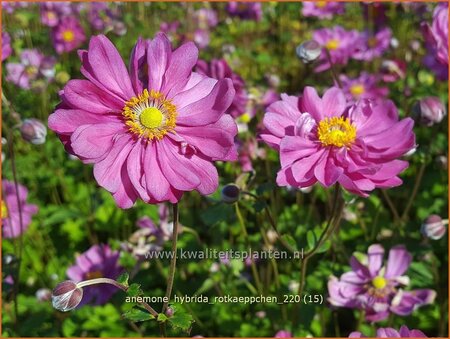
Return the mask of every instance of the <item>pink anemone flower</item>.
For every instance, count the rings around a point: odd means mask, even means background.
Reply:
[[[216,80],[191,71],[197,62],[198,50],[193,43],[187,43],[173,51],[167,37],[160,33],[152,40],[138,40],[131,54],[128,71],[114,45],[103,34],[90,39],[89,49],[78,52],[82,61],[81,72],[88,80],[70,80],[61,93],[62,103],[49,118],[49,127],[57,133],[69,152],[87,163],[94,163],[94,176],[99,185],[111,193],[120,208],[130,208],[139,197],[148,204],[166,201],[177,203],[185,191],[196,190],[205,195],[213,193],[218,188],[218,173],[212,161],[225,161],[238,160],[234,140],[237,128],[233,118],[225,113],[233,101],[235,93],[231,79]]]
[[[278,185],[302,188],[310,186],[318,182],[327,188],[338,182],[348,191],[367,198],[369,192],[377,188],[388,188],[400,185],[402,181],[396,176],[408,166],[408,162],[396,159],[415,147],[415,136],[412,131],[414,122],[410,117],[399,121],[397,110],[392,101],[374,102],[362,99],[350,107],[342,90],[335,88],[328,89],[321,99],[314,88],[306,87],[301,98],[283,94],[282,99],[269,106],[263,120],[265,129],[260,136],[267,144],[280,152],[281,169],[278,173],[277,180]]]

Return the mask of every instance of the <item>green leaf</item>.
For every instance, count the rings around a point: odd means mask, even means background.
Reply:
[[[183,309],[182,309],[180,305],[174,305],[170,307],[174,310],[174,313],[172,317],[168,318],[169,323],[175,328],[181,329],[183,331],[187,332],[190,328],[191,327],[193,322],[194,322],[192,315],[188,313]]]
[[[126,272],[123,273],[115,280],[119,283],[127,287],[129,286],[128,282],[129,276],[130,275]]]
[[[140,287],[140,284],[138,284],[134,283],[130,285],[127,291],[127,294],[131,297],[133,297],[141,295],[143,293]]]
[[[317,240],[316,236],[314,231],[309,230],[306,235],[307,239],[308,248],[311,250],[316,246]]]
[[[285,234],[280,237],[294,250],[297,251],[298,249],[297,244],[295,240],[292,236],[288,234]]]
[[[159,313],[158,316],[157,320],[159,321],[157,322],[166,322],[168,318],[165,314],[161,313]]]
[[[140,309],[135,307],[128,311],[123,314],[123,317],[134,322],[146,321],[154,319],[155,317],[146,311]]]

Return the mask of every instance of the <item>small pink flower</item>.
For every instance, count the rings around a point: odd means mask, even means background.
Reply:
[[[3,237],[8,238],[15,238],[21,235],[25,231],[27,230],[31,222],[32,216],[38,212],[38,207],[33,204],[29,204],[26,202],[28,194],[27,188],[22,185],[18,184],[18,192],[16,189],[14,182],[6,180],[2,180],[3,198],[1,205],[1,213],[3,233]]]
[[[355,30],[348,31],[340,26],[336,26],[332,28],[325,28],[317,30],[313,32],[313,40],[317,42],[321,46],[329,51],[332,63],[345,65],[356,50],[357,46],[361,44],[361,40],[362,38],[359,32]],[[319,65],[315,69],[316,72],[321,72],[330,68],[330,66],[326,56],[326,51],[322,49],[322,53],[319,58]]]
[[[278,173],[277,180],[278,185],[302,188],[310,186],[318,182],[327,188],[338,182],[348,191],[362,196],[368,196],[368,193],[376,188],[387,188],[400,185],[402,181],[396,176],[408,166],[408,162],[396,159],[415,147],[415,137],[412,131],[414,121],[409,118],[399,121],[396,107],[391,101],[373,102],[362,100],[349,107],[343,92],[336,88],[331,88],[320,98],[314,88],[306,87],[301,98],[283,94],[282,99],[269,106],[263,120],[266,129],[260,136],[270,146],[280,151],[281,169]]]
[[[302,14],[306,17],[316,17],[320,19],[331,19],[334,14],[343,14],[345,10],[345,3],[334,2],[330,1],[331,2],[323,1],[307,1],[303,3]]]
[[[350,78],[345,75],[340,75],[340,80],[342,84],[343,90],[346,95],[346,97],[349,102],[353,102],[362,99],[385,99],[389,93],[389,89],[386,87],[378,87],[379,78],[378,76],[369,74],[363,71],[358,78]]]
[[[77,18],[71,16],[61,18],[57,26],[52,29],[52,39],[54,47],[57,53],[61,54],[65,52],[69,52],[79,47],[86,39],[84,31]]]
[[[376,334],[376,338],[425,338],[427,337],[422,331],[413,329],[409,330],[404,324],[399,331],[392,328],[378,328]],[[367,338],[360,332],[352,332],[349,336],[349,338]]]
[[[10,35],[6,32],[2,32],[2,59],[0,60],[4,61],[7,58],[12,54],[11,40]]]
[[[369,61],[381,56],[386,52],[389,47],[392,36],[392,32],[389,28],[385,28],[377,32],[373,37],[367,32],[361,33],[361,41],[358,46],[357,49],[353,55],[353,59]]]
[[[237,160],[237,153],[234,144],[234,137],[238,132],[233,118],[225,114],[233,100],[235,91],[231,79],[216,80],[191,71],[197,62],[198,50],[193,43],[187,43],[173,51],[167,37],[160,33],[152,40],[138,40],[131,54],[129,71],[125,66],[117,50],[107,38],[101,35],[92,38],[88,50],[79,52],[82,63],[81,72],[88,80],[70,80],[61,93],[63,102],[49,118],[49,128],[58,133],[67,150],[85,162],[94,164],[94,176],[100,186],[111,192],[119,207],[128,209],[139,198],[148,203],[156,203],[166,201],[177,203],[184,192],[196,190],[205,195],[213,193],[218,188],[218,174],[213,162],[219,160],[226,161]]]

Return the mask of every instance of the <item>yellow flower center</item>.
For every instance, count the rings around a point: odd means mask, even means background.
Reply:
[[[73,41],[75,37],[75,36],[73,32],[74,31],[69,30],[65,30],[64,32],[63,30],[62,37],[64,41],[69,43]]]
[[[239,117],[239,119],[242,123],[246,123],[250,122],[251,118],[251,116],[247,113],[244,114]]]
[[[38,68],[34,66],[27,66],[25,69],[25,73],[29,76],[33,76],[37,74],[38,72]]]
[[[47,18],[50,20],[52,20],[56,18],[56,14],[52,11],[48,11],[50,12],[47,12]]]
[[[376,276],[372,281],[372,285],[377,289],[383,289],[387,284],[387,282],[385,278],[380,276]]]
[[[332,117],[330,118],[325,118],[320,121],[318,128],[318,137],[321,143],[325,146],[350,147],[356,138],[356,127],[352,124],[348,118],[340,117]]]
[[[2,199],[1,204],[1,218],[3,219],[8,217],[8,209],[5,202]]]
[[[353,96],[358,97],[364,93],[365,91],[365,89],[363,85],[359,84],[355,84],[350,87],[350,91]]]
[[[321,8],[325,7],[327,4],[327,2],[325,1],[317,1],[316,3],[316,7]]]
[[[335,39],[331,39],[327,41],[326,45],[325,45],[327,49],[332,50],[336,50],[340,45],[339,40]]]
[[[96,271],[88,272],[86,274],[86,279],[94,279],[101,278],[103,277],[103,273],[101,271],[97,270]]]
[[[175,105],[172,104],[171,100],[166,99],[162,93],[152,90],[149,92],[146,88],[138,97],[134,97],[127,101],[123,109],[122,114],[125,119],[125,124],[129,127],[129,131],[137,135],[150,141],[154,139],[160,140],[169,132],[175,133],[176,121],[177,113]]]
[[[141,124],[147,128],[156,128],[160,126],[163,120],[163,115],[161,111],[157,108],[155,107],[150,107],[144,109],[139,117]]]

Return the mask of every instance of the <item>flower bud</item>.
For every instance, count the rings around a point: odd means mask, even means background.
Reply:
[[[68,280],[60,283],[56,286],[52,293],[52,303],[54,308],[60,311],[65,312],[69,311],[73,309],[78,306],[82,299],[83,295],[83,290],[80,288],[78,288],[76,283],[72,281]]]
[[[45,302],[51,300],[52,294],[52,293],[49,289],[45,288],[42,288],[37,290],[35,295],[36,295],[37,300],[41,302]]]
[[[33,144],[38,145],[45,143],[47,132],[46,126],[40,121],[36,119],[32,118],[33,119],[25,119],[22,124],[20,128],[21,136],[22,134],[23,139]]]
[[[231,204],[236,202],[239,200],[240,196],[240,190],[238,186],[234,184],[229,184],[225,186],[224,186],[221,193],[221,197],[223,202]]]
[[[433,240],[437,240],[442,238],[446,232],[446,230],[445,223],[440,216],[436,215],[430,215],[425,221],[422,225],[421,230],[422,234],[427,237]]]
[[[296,53],[298,57],[301,61],[305,63],[309,63],[317,59],[320,55],[322,51],[322,48],[319,43],[313,40],[309,40],[297,46],[296,51]]]
[[[171,317],[173,316],[174,312],[174,310],[172,308],[168,307],[165,313],[166,316],[170,318]]]
[[[65,71],[61,71],[56,74],[55,79],[57,83],[63,85],[67,83],[70,79],[70,75],[66,72]]]
[[[438,123],[442,121],[444,117],[447,113],[446,108],[438,97],[431,97],[426,97],[416,102],[412,109],[413,114],[418,121],[422,124],[426,126],[431,126],[435,123]]]
[[[293,337],[291,333],[289,331],[285,330],[281,330],[279,331],[275,334],[275,338],[291,338]]]

